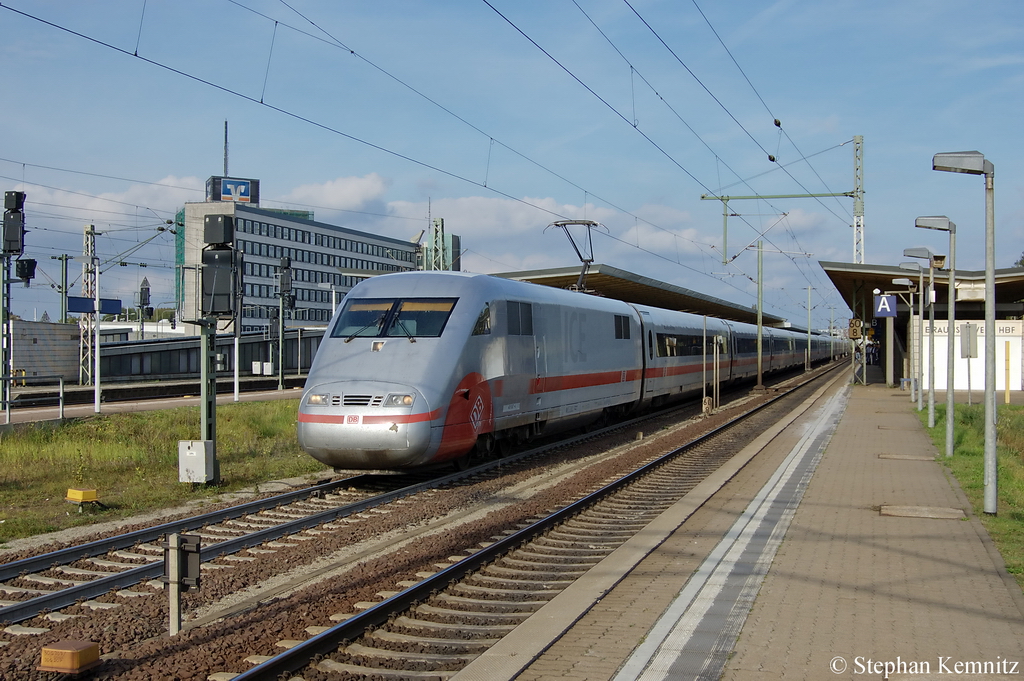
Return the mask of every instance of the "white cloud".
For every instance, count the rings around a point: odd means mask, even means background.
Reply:
[[[360,177],[342,177],[319,184],[300,185],[279,200],[283,202],[318,207],[346,210],[355,210],[363,207],[368,203],[382,198],[391,183],[376,172]]]
[[[101,194],[99,200],[107,199],[149,208],[160,211],[178,211],[186,202],[203,201],[205,194],[205,181],[193,176],[185,177],[168,176],[152,184],[132,184],[124,192]]]

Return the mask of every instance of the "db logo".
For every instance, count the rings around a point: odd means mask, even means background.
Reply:
[[[474,431],[478,433],[481,427],[485,409],[484,403],[481,396],[477,395],[475,402],[470,415],[470,421]]]

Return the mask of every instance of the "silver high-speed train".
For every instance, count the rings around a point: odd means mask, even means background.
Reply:
[[[496,277],[452,272],[405,272],[370,278],[350,290],[333,319],[312,363],[299,407],[297,440],[307,453],[337,469],[394,469],[463,460],[475,448],[485,451],[523,441],[555,428],[581,426],[608,413],[622,412],[701,392],[703,382],[713,382],[713,359],[717,354],[720,382],[729,383],[756,376],[756,326],[712,318],[703,317]],[[763,372],[804,365],[807,334],[766,327],[763,332]],[[811,361],[829,359],[832,345],[827,337],[811,336]]]

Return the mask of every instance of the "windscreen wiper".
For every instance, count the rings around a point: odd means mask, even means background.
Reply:
[[[416,341],[413,335],[400,317],[401,316],[396,316],[393,325],[398,325],[405,333],[411,343],[415,343]]]
[[[345,339],[344,342],[347,343],[351,341],[355,338],[361,335],[363,331],[364,331],[375,325],[379,327],[382,325],[384,319],[384,315],[382,315],[375,320],[370,322],[359,329]]]

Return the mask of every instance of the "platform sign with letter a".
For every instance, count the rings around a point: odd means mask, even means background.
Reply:
[[[873,313],[874,317],[897,317],[897,312],[896,306],[897,304],[897,295],[874,295],[874,308]]]

